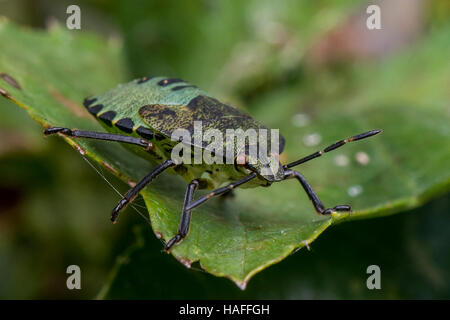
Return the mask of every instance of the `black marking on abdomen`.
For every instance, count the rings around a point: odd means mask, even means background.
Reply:
[[[154,132],[149,129],[142,126],[139,126],[136,131],[140,136],[146,139],[151,140],[153,139],[155,135]]]
[[[146,82],[152,79],[153,78],[155,77],[150,76],[146,76],[144,77],[143,77],[136,82],[139,84],[141,84]]]
[[[179,85],[181,86],[177,86],[171,89],[173,91],[181,90],[187,88],[196,88],[196,86],[194,85]]]
[[[95,116],[98,113],[102,110],[104,106],[102,104],[98,104],[96,105],[95,105],[91,107],[87,108],[87,109],[91,114]]]
[[[85,98],[83,102],[83,105],[87,108],[96,101],[97,101],[97,98],[91,98],[93,99]]]
[[[159,87],[160,86],[164,86],[162,87],[169,85],[173,83],[181,82],[185,82],[184,80],[177,78],[168,78],[170,79],[165,79],[158,82]]]
[[[117,113],[114,111],[108,111],[106,112],[101,114],[97,117],[101,120],[110,127],[112,125],[112,121],[115,117]]]
[[[115,126],[119,128],[121,130],[128,133],[132,133],[134,125],[134,122],[129,118],[125,118],[118,120],[115,124]]]

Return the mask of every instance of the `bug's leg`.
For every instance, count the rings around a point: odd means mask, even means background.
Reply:
[[[118,202],[117,206],[113,209],[111,217],[111,222],[115,223],[118,217],[119,212],[128,204],[132,202],[138,195],[141,190],[156,177],[165,170],[171,167],[176,165],[173,160],[169,159],[157,166],[148,174],[142,179],[132,188],[128,191],[122,199]]]
[[[223,194],[230,191],[236,187],[245,183],[255,178],[257,175],[256,173],[252,173],[242,179],[232,183],[224,187],[216,189],[209,193],[203,196],[197,200],[189,204],[185,209],[186,210],[191,210],[198,206],[202,204],[211,198],[215,196]]]
[[[198,186],[198,181],[196,180],[192,181],[188,188],[186,192],[183,208],[183,212],[180,225],[179,227],[178,234],[174,237],[166,244],[165,249],[168,252],[172,246],[183,239],[186,235],[189,229],[190,220],[191,214],[191,210],[195,208],[208,200],[214,196],[221,195],[226,193],[230,191],[236,187],[245,183],[256,177],[256,173],[252,173],[244,178],[228,185],[224,187],[214,190],[194,202],[192,202],[193,193]],[[195,182],[194,186],[191,185]]]
[[[95,139],[99,140],[120,142],[137,145],[142,147],[147,150],[153,149],[153,145],[150,141],[143,139],[139,138],[125,135],[97,132],[80,130],[74,130],[66,128],[56,127],[52,127],[45,130],[43,134],[47,135],[59,133],[63,134],[67,136],[82,138]]]
[[[193,198],[193,195],[196,189],[198,188],[199,184],[198,180],[193,180],[188,186],[186,190],[183,206],[181,218],[178,230],[178,232],[172,239],[168,241],[164,248],[168,252],[174,244],[179,242],[186,237],[189,231],[190,222],[191,218],[191,210],[186,210],[186,206],[189,205]]]
[[[329,152],[338,148],[349,142],[351,142],[367,138],[375,135],[381,132],[381,130],[377,129],[378,130],[373,130],[360,134],[351,137],[346,139],[341,140],[332,144],[326,148],[320,151],[318,151],[312,154],[293,162],[288,164],[283,167],[287,168],[291,168],[300,164],[304,163],[313,159],[321,156],[325,153]]]
[[[352,208],[348,205],[339,205],[332,208],[325,209],[323,204],[305,178],[299,172],[292,170],[285,170],[285,179],[296,178],[301,184],[303,188],[312,202],[315,209],[317,213],[324,215],[330,214],[334,212],[350,212]]]

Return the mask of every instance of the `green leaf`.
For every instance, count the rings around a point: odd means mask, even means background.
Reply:
[[[97,298],[106,299],[303,299],[446,299],[450,294],[450,260],[445,253],[450,250],[450,218],[448,214],[449,196],[447,195],[433,201],[420,208],[410,211],[406,214],[393,215],[382,219],[363,220],[342,224],[328,231],[314,243],[311,251],[294,254],[284,261],[255,276],[245,291],[240,290],[229,282],[218,278],[213,278],[195,266],[193,270],[186,269],[168,257],[162,256],[158,250],[160,243],[142,227],[137,227],[135,243],[118,260],[117,266],[110,275],[111,279]],[[381,290],[368,290],[366,284],[368,276],[367,267],[375,264],[381,268]]]
[[[332,101],[303,92],[304,88],[280,89],[265,96],[252,106],[252,116],[275,128],[279,127],[287,141],[286,160],[295,160],[339,139],[374,128],[384,128],[383,134],[371,139],[351,144],[335,152],[299,168],[328,207],[349,203],[356,210],[351,214],[338,214],[331,217],[317,216],[299,184],[292,180],[275,184],[269,188],[238,189],[235,198],[225,201],[216,198],[194,211],[190,235],[171,252],[186,267],[198,260],[203,269],[212,274],[229,278],[243,289],[254,274],[286,257],[294,250],[310,244],[329,226],[341,221],[386,215],[414,207],[439,194],[449,190],[450,172],[448,165],[450,154],[447,147],[449,138],[448,126],[449,114],[444,112],[446,91],[442,90],[444,83],[434,80],[436,70],[438,77],[448,73],[449,67],[442,34],[437,34],[429,44],[443,51],[430,62],[428,50],[418,50],[404,55],[396,61],[360,71],[360,75],[376,73],[380,76],[371,82],[355,84],[356,100],[364,103],[360,105],[336,98]],[[45,126],[58,126],[96,130],[103,130],[81,107],[80,103],[84,97],[101,92],[127,79],[120,48],[114,40],[107,42],[99,38],[54,27],[47,33],[21,29],[4,21],[0,26],[0,41],[5,44],[0,54],[0,73],[6,74],[19,84],[20,90],[10,81],[0,78],[0,91],[4,96],[26,109],[32,117]],[[155,234],[167,240],[176,234],[186,183],[177,176],[163,175],[142,192]],[[130,154],[119,145],[105,142],[65,139],[79,151],[95,160],[129,183],[136,182],[150,170],[150,165],[142,159]],[[420,76],[430,79],[428,87],[435,93],[430,100],[411,101],[394,91],[386,98],[369,95],[378,92],[374,86],[385,86],[386,79],[382,74],[389,76],[392,67],[397,68],[399,74],[390,87],[413,81],[407,72],[402,71],[401,62],[404,58],[415,59],[423,65]],[[308,116],[311,124],[300,128],[293,124],[292,117],[298,113]],[[303,140],[310,134],[321,135],[321,145],[305,146]],[[310,108],[309,98],[316,98],[314,108]],[[435,67],[428,75],[426,62]],[[355,156],[362,153],[365,160],[355,160]],[[344,156],[347,162],[344,166],[335,165],[342,162]],[[139,287],[139,280],[132,282],[131,286]]]

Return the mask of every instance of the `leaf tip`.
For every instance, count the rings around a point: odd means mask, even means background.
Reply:
[[[176,256],[177,255],[174,255],[176,259],[186,267],[190,269],[192,264],[192,261],[189,260],[185,258]]]
[[[302,240],[302,244],[306,247],[308,251],[311,251],[311,247],[308,245],[311,243],[306,240],[304,240],[303,242]]]
[[[248,282],[246,281],[241,281],[243,282],[238,281],[234,281],[235,283],[239,288],[240,289],[243,291],[246,289]]]

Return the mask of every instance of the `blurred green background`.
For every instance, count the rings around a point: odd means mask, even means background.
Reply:
[[[171,257],[161,252],[161,245],[148,230],[149,224],[132,209],[127,209],[118,225],[112,226],[108,220],[109,210],[120,197],[83,158],[60,139],[42,139],[42,129],[25,112],[4,99],[0,99],[0,298],[91,298],[98,297],[119,298],[265,298],[284,299],[307,298],[450,298],[450,197],[445,195],[412,212],[378,219],[352,222],[334,227],[312,244],[312,251],[299,252],[256,276],[243,292],[228,280],[214,277],[198,270],[188,270]],[[46,28],[56,20],[65,25],[67,5],[78,4],[82,9],[82,30],[72,32],[93,32],[123,43],[131,78],[147,75],[165,75],[183,78],[214,94],[226,96],[235,103],[251,108],[267,98],[292,102],[292,87],[301,89],[304,101],[330,103],[338,97],[342,100],[354,98],[353,88],[357,87],[360,75],[409,51],[428,50],[430,59],[435,55],[434,39],[450,39],[450,2],[446,0],[418,1],[370,1],[382,7],[383,30],[370,34],[365,27],[367,3],[356,1],[165,1],[84,1],[0,0],[0,14],[18,23],[36,28]],[[432,100],[449,108],[449,96],[437,101],[433,83],[432,72],[417,80],[416,87],[401,88],[419,102]],[[67,290],[65,269],[69,264],[78,264],[82,270],[82,290]],[[382,272],[382,290],[369,291],[366,287],[366,267],[372,264],[380,265]],[[130,291],[126,282],[109,286],[109,278],[121,273],[130,273],[145,285],[142,292]],[[126,259],[138,259],[151,266],[152,273],[139,274],[126,264]],[[153,248],[147,255],[126,248],[136,242],[136,237]],[[94,164],[116,188],[123,192],[128,188],[123,183]],[[372,88],[375,103],[386,88]],[[413,70],[417,66],[407,61],[401,67]],[[396,77],[398,64],[392,64],[391,76]],[[114,268],[118,258],[122,266]],[[377,78],[372,72],[367,78]],[[139,198],[136,204],[145,205]]]

